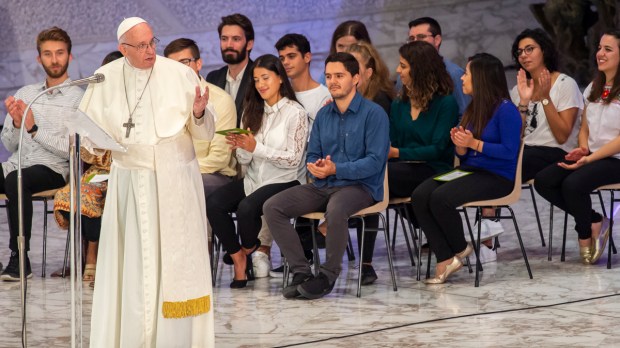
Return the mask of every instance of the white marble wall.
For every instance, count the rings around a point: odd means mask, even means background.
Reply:
[[[67,30],[74,43],[73,52],[74,57],[69,70],[72,78],[81,78],[92,74],[107,53],[116,49],[116,27],[123,17],[140,16],[150,21],[162,43],[157,51],[161,54],[166,43],[180,37],[190,37],[199,43],[204,63],[203,74],[222,65],[216,29],[221,16],[237,12],[246,14],[254,23],[256,38],[252,58],[267,53],[275,53],[274,44],[282,35],[291,32],[303,33],[310,39],[315,60],[312,70],[314,76],[318,76],[322,69],[322,60],[327,56],[332,31],[343,20],[356,19],[366,23],[372,39],[391,69],[395,69],[398,59],[397,49],[407,37],[409,21],[420,16],[432,16],[439,21],[444,32],[441,53],[461,65],[474,53],[484,51],[497,55],[507,64],[511,63],[509,48],[513,39],[524,28],[538,26],[528,8],[529,4],[541,1],[533,0],[300,0],[294,2],[281,0],[252,1],[248,0],[213,0],[198,2],[183,0],[113,0],[99,1],[59,0],[52,2],[41,0],[0,0],[0,95],[2,99],[23,85],[43,80],[45,74],[36,61],[35,37],[40,30],[55,25]],[[5,115],[0,105],[0,119]]]

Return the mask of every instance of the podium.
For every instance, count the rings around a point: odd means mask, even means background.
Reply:
[[[79,196],[81,189],[82,162],[80,156],[81,138],[85,138],[92,147],[102,151],[109,150],[113,151],[126,152],[126,148],[117,142],[86,115],[78,109],[67,120],[65,124],[70,138],[70,157],[69,161],[70,171],[69,175],[70,195],[70,225],[69,229],[70,243],[70,262],[71,310],[71,347],[82,347],[83,339],[82,326],[82,282],[76,278],[82,274],[82,245],[81,222],[81,200]]]

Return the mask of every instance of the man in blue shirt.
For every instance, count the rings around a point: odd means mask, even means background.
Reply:
[[[327,85],[334,102],[323,107],[317,114],[310,137],[307,156],[307,169],[314,182],[288,189],[274,196],[265,203],[263,209],[266,220],[275,240],[286,258],[294,275],[291,283],[281,291],[286,298],[302,296],[308,299],[318,299],[331,292],[341,270],[342,259],[348,240],[348,219],[350,215],[383,199],[383,183],[389,145],[389,122],[384,110],[376,104],[364,98],[356,92],[356,86],[359,82],[359,66],[356,59],[348,53],[337,53],[327,57],[325,69]],[[325,211],[328,228],[326,239],[326,260],[320,267],[320,274],[314,279],[296,232],[289,220],[314,211]]]

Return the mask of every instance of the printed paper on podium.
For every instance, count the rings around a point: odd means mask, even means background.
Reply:
[[[66,126],[70,135],[78,133],[81,137],[86,138],[98,149],[125,152],[128,150],[116,141],[100,127],[95,123],[84,113],[78,109],[73,114],[66,122]]]

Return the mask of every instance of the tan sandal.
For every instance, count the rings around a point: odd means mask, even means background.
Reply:
[[[91,282],[95,280],[96,268],[96,264],[86,264],[84,269],[83,276],[83,281],[89,281]]]

